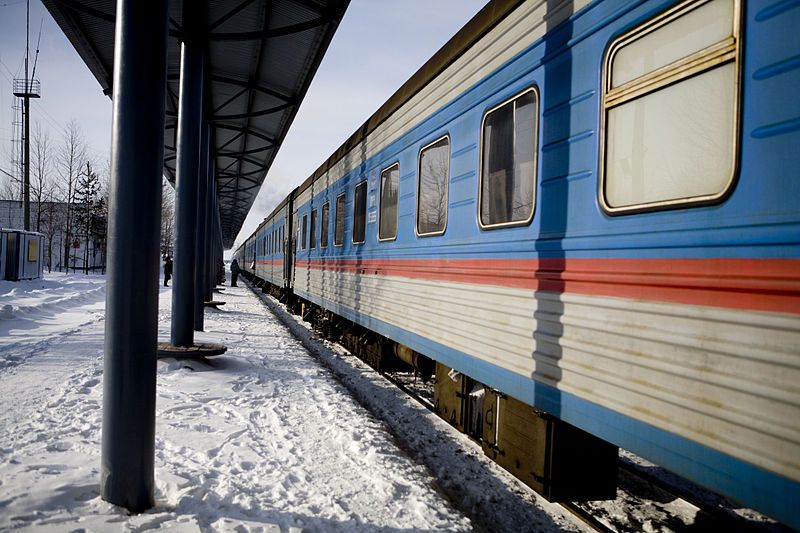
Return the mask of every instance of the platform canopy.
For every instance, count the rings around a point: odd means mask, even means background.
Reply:
[[[350,0],[208,0],[205,4],[197,1],[197,9],[206,11],[207,60],[205,69],[206,121],[210,124],[224,247],[231,247],[250,209]],[[112,95],[116,1],[112,0],[43,0],[44,4],[99,82],[105,94]],[[170,3],[170,34],[165,133],[165,175],[174,183],[175,175],[178,102],[183,2],[176,0]]]

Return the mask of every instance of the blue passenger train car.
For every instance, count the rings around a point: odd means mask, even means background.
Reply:
[[[292,193],[238,253],[247,254],[251,242],[268,242],[256,263],[256,275],[310,303],[458,371],[469,378],[800,529],[800,246],[800,2],[725,0],[577,1],[576,2],[502,1],[490,3],[303,184]]]

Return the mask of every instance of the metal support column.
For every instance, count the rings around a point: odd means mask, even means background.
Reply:
[[[203,297],[204,301],[213,301],[212,286],[212,273],[215,267],[216,259],[213,254],[212,240],[214,235],[213,226],[214,200],[215,193],[214,192],[214,160],[209,158],[207,178],[207,184],[208,198],[206,204],[206,228],[205,253],[204,290]]]
[[[175,271],[172,296],[171,344],[180,347],[191,347],[194,343],[194,331],[195,281],[197,198],[200,158],[204,48],[202,41],[198,37],[198,16],[191,2],[184,4],[184,30],[186,35],[182,46],[177,148],[176,209]]]
[[[205,273],[207,230],[207,203],[209,196],[207,190],[208,178],[208,170],[210,163],[210,143],[209,127],[206,123],[201,126],[201,139],[200,160],[197,191],[197,217],[195,235],[196,258],[194,264],[194,331],[203,331],[205,308],[204,304],[205,286]]]
[[[156,384],[156,359],[160,257],[161,185],[163,166],[168,18],[168,2],[164,0],[143,3],[136,0],[119,0],[117,4],[113,92],[113,119],[108,231],[108,250],[101,475],[101,494],[103,499],[138,513],[153,506]]]
[[[211,281],[212,293],[218,284],[219,274],[221,261],[223,257],[221,242],[219,205],[217,191],[216,176],[212,174],[212,220],[213,228],[212,245],[214,250],[213,255],[213,273],[211,277]]]

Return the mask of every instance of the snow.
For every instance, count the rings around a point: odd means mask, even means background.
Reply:
[[[247,287],[229,288],[217,298],[227,302],[220,310],[207,309],[205,332],[196,334],[196,341],[225,343],[228,353],[203,362],[168,359],[158,362],[156,449],[156,508],[136,516],[99,498],[105,278],[99,275],[49,274],[42,281],[0,282],[0,447],[0,530],[87,531],[168,529],[172,531],[526,531],[586,530],[584,526],[558,506],[547,503],[484,457],[479,447],[342,350],[312,338],[307,327],[286,313],[274,300],[254,295]],[[171,288],[160,288],[160,340],[169,340]],[[290,326],[300,341],[287,330],[284,321]]]

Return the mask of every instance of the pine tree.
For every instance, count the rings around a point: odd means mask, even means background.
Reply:
[[[89,243],[92,232],[92,224],[95,212],[98,208],[98,204],[101,200],[99,196],[100,186],[100,181],[98,176],[91,168],[91,164],[87,162],[85,171],[80,174],[75,185],[73,200],[76,205],[75,227],[84,232],[85,245],[84,250],[84,271],[88,275],[89,267]]]

